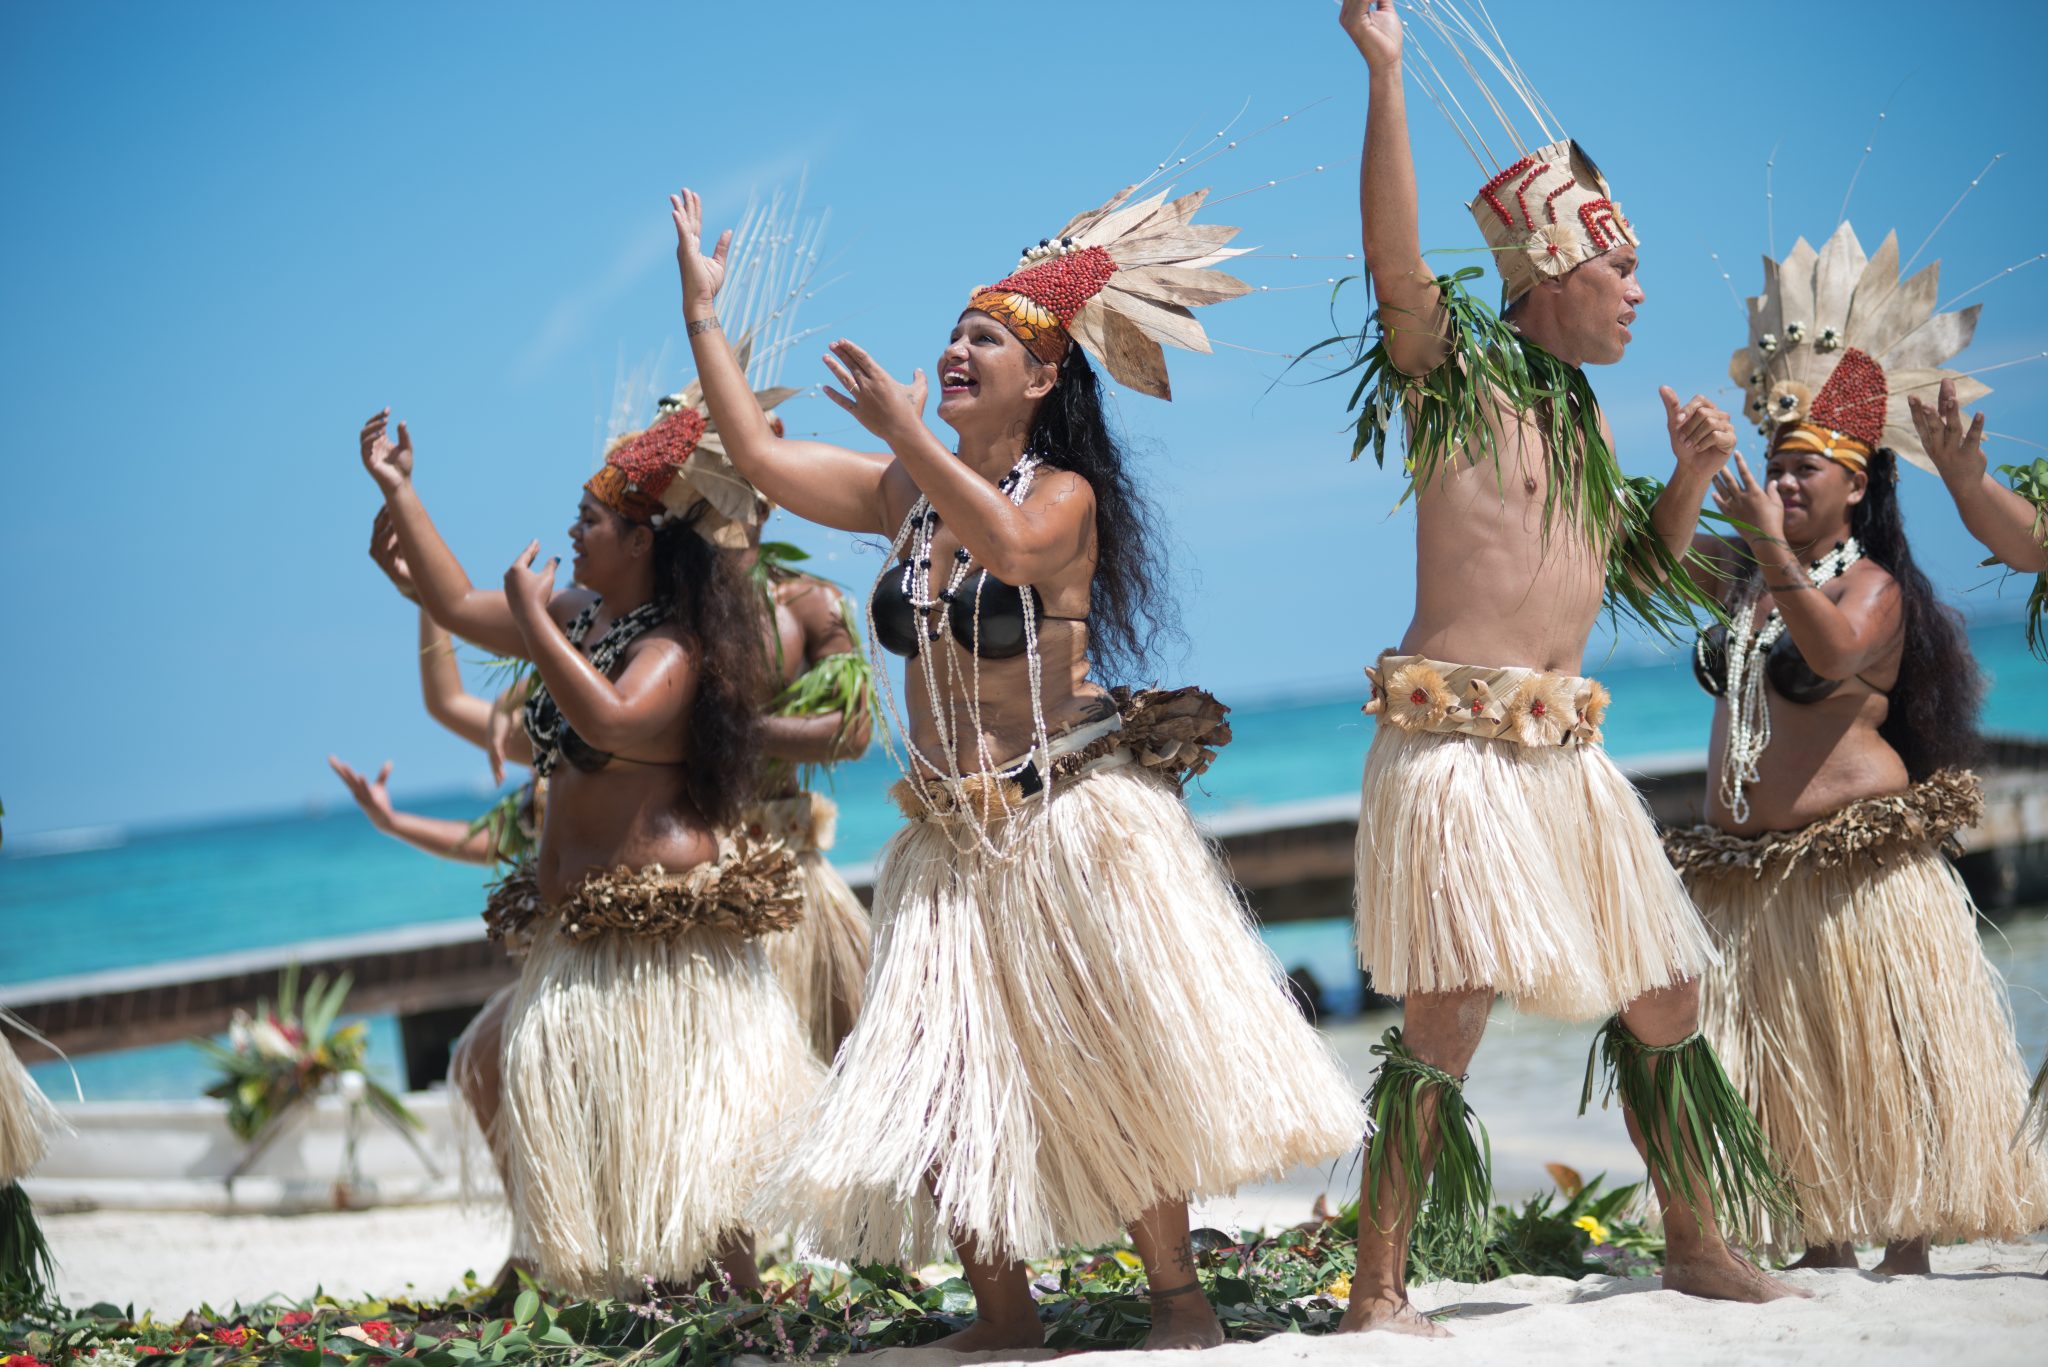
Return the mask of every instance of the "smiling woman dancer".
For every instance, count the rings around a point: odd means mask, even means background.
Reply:
[[[1704,981],[1705,1025],[1794,1180],[1795,1218],[1768,1229],[1774,1247],[1806,1250],[1797,1266],[1856,1268],[1856,1242],[1886,1243],[1880,1274],[1927,1273],[1929,1242],[2021,1237],[2048,1222],[2048,1169],[2036,1151],[2011,1148],[2027,1085],[2002,987],[1977,938],[1975,907],[1943,852],[1981,813],[1980,783],[1967,770],[1981,685],[1961,629],[1915,564],[1902,526],[1899,462],[1954,464],[1945,446],[1961,424],[1931,431],[1908,400],[1940,386],[1945,411],[1985,387],[1939,367],[1969,342],[1977,309],[1935,316],[1935,266],[1902,285],[1894,236],[1869,260],[1846,221],[1818,254],[1802,239],[1751,302],[1752,332],[1732,366],[1770,440],[1763,482],[1741,460],[1716,479],[1716,503],[1749,532],[1746,551],[1706,538],[1731,575],[1730,624],[1702,634],[1694,658],[1700,684],[1716,697],[1706,825],[1668,834],[1667,847],[1726,956]]]
[[[388,409],[361,431],[362,461],[383,492],[422,602],[442,625],[487,650],[532,662],[538,681],[524,711],[535,771],[551,784],[538,854],[529,871],[498,886],[485,913],[494,935],[527,948],[504,1026],[501,1135],[516,1223],[531,1241],[544,1280],[577,1294],[633,1294],[643,1279],[690,1279],[717,1257],[737,1282],[758,1282],[743,1222],[768,1137],[812,1091],[818,1066],[758,939],[801,914],[792,858],[779,844],[760,845],[732,828],[753,787],[761,687],[756,604],[735,563],[708,540],[725,522],[690,479],[707,423],[697,410],[678,411],[615,443],[586,489],[570,532],[579,588],[553,589],[554,562],[535,572],[536,542],[509,567],[503,592],[476,589],[437,533],[411,481],[412,449],[404,424],[387,437]]]
[[[762,1209],[835,1257],[890,1260],[924,1254],[942,1232],[953,1239],[976,1295],[977,1322],[947,1342],[957,1350],[1036,1346],[1043,1338],[1021,1259],[1129,1229],[1151,1279],[1152,1347],[1203,1347],[1222,1338],[1195,1276],[1185,1202],[1352,1148],[1364,1126],[1357,1099],[1328,1049],[1296,1010],[1177,791],[1226,736],[1219,706],[1199,693],[1108,693],[1089,679],[1098,654],[1135,662],[1164,599],[1140,506],[1079,341],[1136,389],[1167,394],[1159,337],[1207,348],[1186,306],[1232,297],[1245,287],[1210,270],[1233,230],[1188,223],[1202,196],[1113,203],[1078,218],[1007,280],[974,294],[939,358],[940,417],[959,434],[956,454],[922,424],[923,374],[902,385],[847,341],[827,361],[846,393],[831,396],[890,448],[885,456],[774,436],[754,406],[714,311],[727,245],[700,252],[701,205],[689,190],[672,202],[688,328],[705,394],[738,469],[794,514],[840,529],[895,538],[869,614],[876,642],[908,658],[908,776],[894,792],[910,820],[885,851],[876,889],[877,938],[867,1003],[792,1154],[765,1183]]]

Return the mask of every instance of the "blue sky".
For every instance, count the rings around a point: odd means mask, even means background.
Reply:
[[[1272,385],[1288,353],[1328,332],[1326,278],[1356,249],[1355,171],[1366,79],[1326,0],[1103,5],[1012,6],[11,4],[0,8],[0,291],[0,377],[8,414],[0,490],[7,667],[0,671],[0,785],[11,833],[282,808],[339,797],[322,756],[396,760],[400,794],[476,781],[481,761],[436,733],[417,707],[410,617],[362,556],[376,495],[354,456],[354,429],[386,402],[412,425],[423,495],[476,578],[492,581],[531,535],[557,552],[620,370],[683,348],[664,194],[685,181],[704,191],[714,222],[737,219],[749,192],[809,177],[809,204],[830,208],[838,277],[805,319],[861,341],[900,373],[932,362],[966,290],[1008,270],[1018,249],[1249,106],[1240,130],[1295,116],[1205,169],[1218,194],[1283,181],[1211,212],[1263,249],[1245,275],[1275,290],[1207,312],[1218,354],[1173,357],[1174,403],[1123,394],[1118,405],[1172,529],[1191,656],[1168,672],[1234,696],[1344,683],[1406,624],[1412,528],[1385,518],[1399,479],[1347,461],[1339,387]],[[1518,54],[1564,123],[1598,158],[1643,237],[1648,304],[1627,361],[1595,375],[1631,471],[1668,472],[1657,384],[1717,392],[1742,325],[1709,251],[1751,292],[1765,244],[1764,163],[1776,146],[1776,245],[1827,235],[1880,105],[1891,104],[1850,211],[1869,246],[1893,225],[1910,251],[1994,153],[2007,155],[1935,241],[1949,294],[2047,246],[2048,104],[2037,78],[2045,22],[2034,5],[1976,10],[1967,26],[1921,4],[1729,4],[1533,14],[1497,6]],[[1426,247],[1472,247],[1478,235],[1460,206],[1481,177],[1433,110],[1415,109]],[[1936,485],[1908,474],[1912,528],[1929,569],[1971,611],[2012,610],[2024,593],[1995,594]],[[2047,263],[1990,290],[1971,365],[2048,351]],[[1992,375],[1991,430],[2048,442],[2047,367]],[[844,539],[783,524],[842,579],[864,582],[875,561]],[[854,438],[837,409],[808,396],[785,410],[796,429]],[[820,376],[808,351],[791,361],[792,383]]]

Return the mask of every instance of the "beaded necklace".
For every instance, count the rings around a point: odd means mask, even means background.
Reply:
[[[906,755],[898,756],[885,730],[884,744],[930,812],[940,810],[925,794],[924,783],[934,780],[948,790],[954,811],[980,805],[967,794],[966,780],[974,776],[1015,777],[1048,754],[1049,737],[1043,711],[1043,675],[1033,594],[1021,593],[1027,675],[1033,723],[1033,746],[1015,765],[997,770],[995,757],[986,753],[980,689],[980,594],[973,595],[975,648],[964,651],[925,651],[905,667],[921,671],[940,753],[928,755],[911,739],[912,731],[890,681],[889,659],[882,655],[873,615],[873,593],[867,596],[867,640],[882,698],[903,740]],[[974,564],[972,554],[963,546],[957,549],[943,589],[933,592],[933,548],[939,517],[928,498],[920,493],[891,544],[886,574],[901,573],[903,593],[922,622],[928,642],[938,642]],[[1039,453],[1028,448],[997,486],[1015,507],[1022,505],[1044,460]],[[963,763],[953,709],[947,705],[947,695],[965,695],[977,749],[971,763]],[[987,855],[1004,857],[978,821],[966,824]]]
[[[1745,787],[1758,781],[1758,762],[1771,740],[1770,715],[1765,693],[1765,657],[1787,628],[1775,605],[1759,626],[1755,621],[1760,596],[1748,597],[1731,619],[1726,634],[1727,673],[1725,695],[1729,703],[1729,724],[1720,779],[1720,795],[1736,824],[1746,823],[1751,813]],[[1816,590],[1844,572],[1864,555],[1860,544],[1853,535],[1810,564],[1805,575]]]

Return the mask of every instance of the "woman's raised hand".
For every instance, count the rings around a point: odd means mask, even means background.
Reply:
[[[405,598],[417,602],[417,591],[412,579],[410,569],[404,557],[389,509],[380,507],[373,520],[373,530],[369,553],[371,559]]]
[[[860,347],[844,339],[833,344],[823,361],[846,392],[824,386],[825,395],[850,414],[870,433],[888,444],[923,428],[923,413],[929,384],[922,369],[915,370],[908,384],[897,381]]]
[[[389,833],[393,826],[393,810],[387,787],[393,764],[387,760],[373,781],[330,754],[329,763],[376,830]]]
[[[504,577],[504,591],[515,616],[523,625],[540,621],[546,617],[560,557],[554,557],[537,571],[532,567],[540,546],[537,540],[531,542],[507,570]]]
[[[677,233],[677,257],[683,292],[683,304],[686,314],[695,304],[708,313],[724,280],[727,257],[733,236],[730,229],[720,235],[710,256],[706,258],[701,249],[703,215],[701,200],[694,191],[685,188],[670,197],[672,217]]]
[[[397,438],[395,442],[386,434],[390,411],[387,407],[374,415],[364,424],[360,434],[360,451],[364,466],[382,490],[388,494],[409,480],[413,466],[413,450],[406,424],[400,422],[397,426]]]
[[[1925,450],[1946,485],[1952,490],[1976,485],[1986,473],[1987,461],[1982,449],[1985,417],[1981,410],[1966,421],[1957,397],[1954,379],[1945,379],[1940,383],[1936,405],[1929,406],[1916,395],[1908,397],[1909,414]]]
[[[1760,556],[1764,544],[1784,544],[1784,512],[1781,495],[1773,482],[1756,482],[1740,452],[1733,457],[1734,473],[1724,470],[1713,477],[1713,499],[1722,513],[1737,523],[1752,556]]]

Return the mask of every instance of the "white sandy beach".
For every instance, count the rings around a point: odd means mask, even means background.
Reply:
[[[2039,1364],[2048,1334],[2048,1242],[1984,1244],[1936,1249],[1933,1277],[1887,1280],[1866,1272],[1822,1271],[1786,1274],[1814,1298],[1751,1308],[1699,1301],[1660,1289],[1656,1279],[1515,1277],[1477,1286],[1441,1282],[1416,1289],[1417,1304],[1427,1311],[1449,1310],[1450,1340],[1426,1341],[1390,1335],[1349,1338],[1281,1336],[1255,1344],[1229,1344],[1203,1358],[1217,1367],[1418,1363],[1457,1367],[1512,1359],[1536,1367],[1597,1367],[1601,1364],[1703,1367],[1707,1364],[1796,1362],[1808,1367],[1860,1367],[1873,1363]],[[471,1267],[488,1276],[504,1243],[499,1223],[443,1205],[278,1218],[96,1213],[52,1217],[48,1223],[63,1269],[59,1284],[74,1303],[103,1298],[180,1310],[210,1299],[217,1308],[277,1292],[298,1298],[323,1288],[338,1294],[437,1294]],[[956,1363],[1043,1360],[1053,1353],[957,1356],[926,1350],[893,1350],[864,1357],[879,1367],[949,1367]],[[1135,1353],[1094,1354],[1103,1365],[1152,1361]]]
[[[2039,1363],[2048,1338],[2048,1242],[1937,1248],[1933,1278],[1887,1281],[1866,1273],[1833,1271],[1790,1274],[1815,1299],[1755,1308],[1704,1303],[1659,1289],[1655,1279],[1517,1277],[1480,1286],[1441,1283],[1418,1289],[1417,1303],[1429,1311],[1451,1308],[1452,1341],[1426,1342],[1382,1334],[1361,1340],[1293,1336],[1219,1349],[1205,1361],[1257,1363],[1426,1362],[1452,1367],[1510,1357],[1533,1364],[1655,1363],[1659,1367],[1735,1362],[1798,1362],[1824,1367],[1881,1362]],[[298,1300],[322,1289],[339,1296],[437,1296],[459,1284],[466,1270],[488,1277],[507,1246],[503,1219],[447,1203],[304,1215],[119,1212],[47,1213],[45,1222],[60,1263],[58,1288],[73,1305],[105,1301],[175,1313],[208,1302],[218,1309],[275,1295]],[[1575,1116],[1589,1030],[1526,1018],[1502,1008],[1474,1065],[1469,1095],[1492,1131],[1500,1195],[1508,1200],[1546,1188],[1545,1161],[1633,1181],[1640,1168],[1615,1112]],[[1357,1178],[1348,1162],[1301,1172],[1197,1209],[1197,1222],[1228,1229],[1282,1225],[1302,1220],[1319,1193],[1341,1202]],[[1336,1027],[1330,1035],[1362,1088],[1374,1062],[1369,1049],[1392,1017],[1371,1017]],[[939,1367],[961,1359],[922,1351],[916,1361]],[[901,1351],[872,1355],[895,1362]]]

